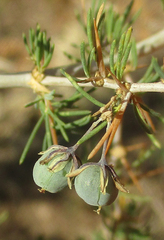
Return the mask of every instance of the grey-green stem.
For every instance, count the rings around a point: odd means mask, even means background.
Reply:
[[[5,74],[1,74],[0,77],[0,88],[27,87],[31,87],[28,84],[31,78],[31,72],[21,72],[23,73]],[[164,46],[164,30],[163,30],[138,43],[137,44],[137,50],[138,56],[150,54],[151,52],[156,50]],[[46,70],[46,76],[42,82],[43,85],[52,86],[68,86],[72,87],[72,84],[65,78],[60,75],[59,74],[59,68],[53,68],[55,69],[50,69]],[[130,91],[133,93],[138,92],[164,92],[164,85],[161,81],[157,83],[132,83]],[[75,64],[64,68],[65,71],[69,73],[69,74],[77,77],[82,75],[81,74],[82,70],[82,66],[79,64]],[[118,86],[113,80],[106,78],[104,86],[105,88],[116,89],[118,88]],[[81,83],[80,86],[90,87],[93,85],[90,83]],[[105,59],[105,63],[109,63],[109,59]]]

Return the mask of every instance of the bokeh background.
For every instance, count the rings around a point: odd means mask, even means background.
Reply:
[[[94,213],[93,209],[80,200],[73,190],[71,192],[67,189],[60,193],[56,194],[40,194],[37,190],[32,178],[32,170],[34,163],[37,159],[37,153],[40,152],[44,130],[40,130],[32,146],[24,164],[19,166],[18,162],[24,146],[33,127],[38,117],[37,114],[33,108],[24,108],[24,105],[34,99],[34,93],[29,89],[16,88],[14,89],[0,89],[0,216],[4,215],[8,216],[6,221],[0,225],[0,239],[7,240],[32,240],[44,237],[50,240],[70,240],[79,239],[83,237],[88,240],[92,239],[92,234],[97,231],[101,230],[105,232],[100,216]],[[28,57],[22,39],[22,32],[27,34],[30,27],[34,28],[38,22],[42,28],[46,30],[48,35],[55,44],[55,50],[53,58],[50,64],[50,68],[69,64],[68,59],[64,56],[63,51],[68,51],[69,53],[80,54],[69,44],[74,43],[79,44],[84,38],[83,32],[75,17],[75,11],[82,12],[81,6],[81,2],[76,0],[11,0],[0,0],[0,73],[11,73],[31,70],[33,66]],[[162,174],[153,178],[144,179],[141,184],[144,188],[145,195],[151,196],[151,202],[144,212],[142,217],[148,218],[148,225],[154,239],[164,239],[164,199],[163,188],[164,176]],[[133,33],[137,40],[139,41],[162,29],[164,21],[164,14],[160,0],[148,1],[150,0],[136,0],[133,7],[133,13],[142,7],[142,11],[139,18],[135,24]],[[142,141],[142,130],[135,129],[136,123],[131,120],[132,114],[130,110],[126,116],[127,120],[123,131],[124,135],[123,140],[126,145],[136,141],[138,142]],[[164,97],[160,94],[148,94],[146,101],[151,107],[164,113],[162,106],[164,102]],[[145,169],[149,169],[163,165],[161,152],[145,165]],[[123,0],[108,1],[114,3],[114,7],[119,12],[123,12],[129,1]],[[163,132],[161,124],[157,124],[157,133],[160,140],[163,141]],[[161,61],[164,54],[164,49],[154,53]],[[151,55],[147,58],[141,60],[144,62],[149,63]],[[86,1],[88,7],[90,1]],[[61,92],[66,91],[62,89]]]

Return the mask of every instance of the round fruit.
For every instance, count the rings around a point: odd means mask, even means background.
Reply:
[[[114,202],[118,194],[118,190],[115,185],[109,169],[106,168],[106,172],[108,176],[108,183],[106,187],[106,192],[104,195],[101,191],[100,182],[100,171],[102,171],[101,167],[98,165],[91,165],[84,169],[80,174],[76,176],[75,181],[75,189],[77,193],[87,204],[95,206],[100,206],[109,205]]]
[[[55,172],[50,171],[48,168],[48,166],[53,162],[51,161],[47,164],[40,164],[40,158],[35,164],[33,170],[33,177],[35,184],[42,188],[42,190],[45,190],[52,193],[55,193],[62,190],[63,188],[67,186],[67,179],[65,176],[70,170],[72,166],[72,160],[67,161],[66,165],[65,166],[62,170]]]

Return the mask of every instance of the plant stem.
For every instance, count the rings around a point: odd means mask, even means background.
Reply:
[[[54,121],[52,117],[52,116],[49,115],[49,123],[51,134],[52,140],[54,145],[57,145],[58,143],[57,134],[56,133],[56,129],[54,127]],[[53,112],[53,109],[50,101],[48,100],[46,100],[46,102],[51,111]]]
[[[0,88],[4,88],[21,87],[26,87],[31,88],[28,84],[31,78],[31,73],[18,73],[16,74],[12,74],[0,75]],[[164,92],[164,83],[160,82],[157,82],[153,83],[132,83],[130,89],[131,93],[152,92]],[[42,84],[44,85],[55,86],[72,87],[72,84],[66,79],[68,78],[61,77],[47,76],[43,79]],[[108,78],[104,78],[105,82],[103,86],[103,87],[113,89],[115,90],[119,88],[117,84],[114,80]],[[94,86],[90,83],[79,83],[79,86],[84,87],[92,87]]]
[[[151,53],[151,52],[163,47],[164,45],[164,30],[162,30],[146,39],[143,40],[137,43],[137,55],[140,56],[146,55]],[[1,74],[0,77],[0,88],[17,87],[30,87],[28,84],[31,78],[31,72],[21,72],[23,73],[5,74]],[[71,86],[71,84],[67,79],[62,77],[58,77],[60,73],[59,72],[60,67],[52,69],[49,69],[45,71],[46,76],[42,82],[43,85],[48,85],[67,86]],[[131,87],[131,92],[135,93],[136,92],[164,92],[164,84],[160,83],[141,83],[143,84],[134,83]],[[80,76],[80,74],[82,70],[82,65],[80,64],[73,64],[75,65],[71,65],[64,68],[66,72],[67,72],[71,75],[76,76]],[[106,84],[105,82],[104,87],[113,89],[117,89],[118,87],[116,83],[111,80],[107,79],[106,80]],[[86,84],[82,83],[84,84],[80,84],[78,85],[88,87],[92,86],[91,83]],[[108,58],[104,60],[105,64],[109,62]]]
[[[105,122],[107,121],[103,121],[100,125],[99,123],[102,121],[100,118],[95,122],[94,122],[84,135],[81,137],[75,145],[79,145],[81,144],[93,136],[103,128],[105,127],[107,123]],[[99,124],[99,126],[97,128],[96,126]]]
[[[121,107],[119,111],[116,115],[116,116],[108,129],[101,139],[95,147],[88,156],[88,159],[91,159],[98,151],[104,143],[108,138],[109,136],[108,145],[107,143],[106,153],[107,153],[113,139],[116,131],[120,123],[127,106],[131,96],[131,92],[128,92],[125,97]]]

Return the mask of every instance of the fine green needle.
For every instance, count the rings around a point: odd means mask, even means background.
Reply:
[[[36,124],[26,144],[22,154],[19,161],[19,164],[22,164],[23,163],[28,151],[29,151],[29,149],[33,141],[35,136],[41,125],[43,121],[45,116],[43,115],[42,115]]]

